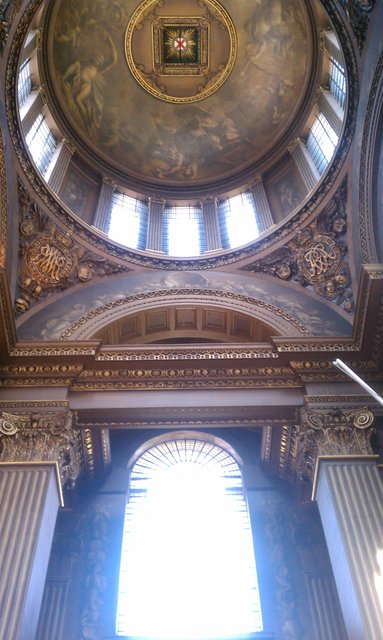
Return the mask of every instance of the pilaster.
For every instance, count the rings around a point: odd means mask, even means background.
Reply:
[[[253,195],[255,205],[257,222],[260,232],[270,228],[274,223],[265,188],[261,176],[258,176],[251,185],[250,188]]]
[[[113,181],[104,177],[101,187],[97,203],[92,224],[95,228],[106,233],[108,230],[110,218],[112,199],[115,187]]]
[[[314,483],[312,497],[317,503],[326,539],[347,633],[349,640],[381,640],[383,625],[383,604],[381,584],[383,572],[383,488],[377,464],[377,456],[373,455],[370,439],[372,434],[373,414],[366,408],[352,410],[313,411],[309,409],[302,410],[302,421],[297,460],[299,473],[303,476],[312,478]]]
[[[218,219],[217,201],[216,198],[210,198],[205,200],[201,203],[204,220],[205,229],[206,247],[206,251],[220,249],[222,245],[220,235]]]
[[[165,200],[156,200],[151,198],[149,201],[149,220],[148,224],[147,249],[154,251],[162,251],[163,220],[163,215],[165,204]]]
[[[311,191],[316,185],[320,179],[320,175],[303,141],[297,138],[289,147],[288,150],[292,157],[302,179],[308,191]]]
[[[30,414],[24,413],[0,413],[0,534],[1,538],[0,555],[1,580],[0,585],[1,614],[0,619],[0,637],[22,640],[31,640],[35,638],[58,509],[63,505],[61,484],[73,485],[81,469],[79,441],[75,430],[72,426],[72,416],[69,411]]]

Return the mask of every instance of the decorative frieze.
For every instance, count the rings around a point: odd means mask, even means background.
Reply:
[[[0,424],[1,446],[0,461],[37,462],[53,461],[57,462],[62,485],[71,489],[81,472],[82,468],[81,444],[79,430],[72,425],[72,414],[66,411],[58,412],[35,413],[31,414],[23,413],[0,412]]]

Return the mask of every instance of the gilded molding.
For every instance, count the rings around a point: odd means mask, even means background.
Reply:
[[[95,357],[95,361],[102,362],[121,362],[138,361],[142,362],[147,361],[210,360],[262,359],[267,358],[275,359],[279,357],[275,351],[271,351],[268,346],[264,348],[257,345],[257,349],[247,348],[229,348],[225,345],[214,345],[214,349],[200,344],[197,349],[193,350],[190,348],[172,347],[162,351],[160,347],[156,349],[135,349],[129,348],[119,351],[101,350]]]
[[[52,408],[61,408],[61,407],[69,409],[69,401],[66,400],[62,401],[36,401],[32,400],[28,401],[10,400],[2,400],[0,403],[0,410],[3,408],[11,408],[17,410],[21,408],[27,408],[29,409],[38,407],[47,409]]]
[[[7,366],[0,366],[0,376],[9,376],[54,375],[62,376],[65,375],[77,375],[83,370],[83,365],[72,365],[66,364],[64,365],[29,365]]]
[[[6,253],[7,231],[7,218],[8,210],[7,187],[5,163],[2,133],[0,129],[0,269],[4,269],[6,262]]]
[[[91,429],[87,428],[81,431],[83,444],[84,460],[86,470],[88,475],[93,479],[95,469],[94,452],[92,437]]]
[[[96,348],[93,346],[88,347],[84,346],[79,346],[73,345],[69,347],[60,346],[33,346],[23,347],[19,346],[10,349],[10,355],[13,357],[25,357],[48,356],[94,356],[96,352]]]
[[[170,375],[169,379],[159,380],[153,380],[115,381],[109,382],[103,381],[95,382],[77,381],[72,384],[71,389],[78,392],[90,392],[100,390],[104,391],[129,390],[135,391],[153,389],[205,389],[234,388],[248,389],[261,388],[300,388],[302,385],[298,380],[284,379],[250,380],[241,378],[213,379],[206,377],[199,380],[194,379],[186,380],[182,380],[178,377],[172,378]]]
[[[109,433],[109,429],[102,429],[101,432],[101,443],[102,449],[103,461],[106,466],[110,465],[111,461],[111,451]]]
[[[27,413],[4,412],[0,413],[0,431],[2,435],[1,442],[2,447],[0,457],[0,461],[54,461],[58,463],[62,486],[73,487],[82,469],[82,462],[79,430],[72,425],[72,415],[70,411],[61,412]]]
[[[214,291],[209,289],[184,288],[180,289],[166,289],[137,294],[117,299],[111,302],[93,309],[71,325],[61,336],[61,341],[74,337],[84,339],[104,326],[125,313],[125,307],[132,313],[139,309],[146,308],[167,304],[172,304],[174,300],[184,302],[194,302],[205,299],[212,304],[214,300],[219,300],[221,304],[242,309],[251,315],[266,322],[270,325],[278,327],[278,333],[283,332],[287,335],[296,335],[296,332],[305,336],[310,336],[311,334],[306,327],[289,314],[278,308],[261,300],[248,296],[222,291]]]
[[[351,285],[351,276],[348,262],[347,233],[347,178],[342,184],[330,202],[310,225],[298,232],[294,239],[267,258],[245,265],[242,270],[257,273],[266,273],[275,277],[304,287],[308,287],[327,300],[336,304],[350,314],[354,308],[353,295]]]

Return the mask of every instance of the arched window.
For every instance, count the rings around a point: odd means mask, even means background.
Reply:
[[[171,640],[199,640],[231,638],[262,631],[262,620],[252,537],[240,466],[226,443],[205,440],[203,435],[194,437],[183,434],[172,434],[172,438],[153,445],[138,458],[131,471],[122,549],[117,617],[117,635],[139,638],[151,638]]]

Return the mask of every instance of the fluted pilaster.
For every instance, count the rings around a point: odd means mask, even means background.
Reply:
[[[250,187],[253,195],[256,211],[256,218],[259,230],[263,231],[271,227],[274,223],[267,196],[262,179],[260,177]]]
[[[37,626],[40,608],[58,508],[60,504],[60,492],[57,475],[57,469],[55,463],[0,463],[0,529],[1,533],[0,560],[1,573],[0,590],[1,613],[0,618],[0,637],[5,639],[34,640]]]
[[[319,93],[318,102],[318,107],[334,130],[338,137],[340,137],[342,129],[343,117],[343,110],[330,92],[325,90],[321,89]]]
[[[383,600],[379,593],[378,582],[383,579],[383,487],[376,462],[378,457],[373,455],[370,441],[372,433],[373,415],[368,409],[345,410],[337,409],[312,410],[304,408],[301,415],[302,419],[298,448],[297,469],[301,477],[314,478],[313,497],[318,505],[348,637],[349,640],[381,640],[383,625]]]
[[[151,198],[149,202],[149,220],[148,224],[147,247],[148,250],[157,251],[162,251],[163,220],[163,215],[165,203],[164,200],[156,200]]]
[[[27,135],[33,124],[38,116],[42,111],[44,104],[42,95],[41,91],[32,93],[28,101],[28,107],[24,114],[22,118],[22,128],[24,135]]]
[[[218,216],[217,202],[216,198],[211,198],[201,202],[204,219],[206,246],[207,251],[221,248],[222,246],[219,227]]]
[[[112,199],[115,186],[113,182],[108,179],[104,179],[101,186],[92,224],[96,228],[103,232],[107,233],[109,227]]]
[[[73,154],[73,148],[64,140],[58,144],[51,162],[54,163],[51,173],[45,176],[49,186],[55,193],[59,193],[61,187],[69,165]]]
[[[375,456],[361,458],[339,457],[323,458],[318,460],[317,480],[314,494],[320,513],[349,640],[381,640],[383,625],[383,598],[382,594],[383,566],[383,487],[376,462]]]
[[[320,178],[320,174],[313,161],[304,143],[299,139],[289,146],[289,151],[292,157],[302,179],[308,191],[311,191],[316,185]]]

